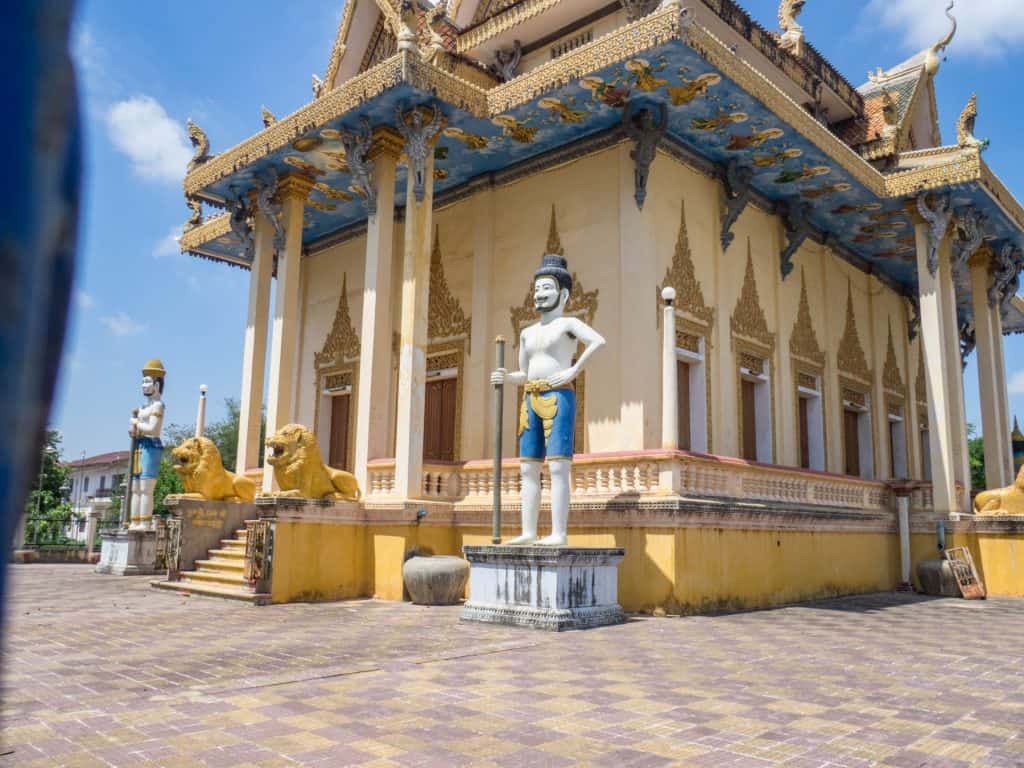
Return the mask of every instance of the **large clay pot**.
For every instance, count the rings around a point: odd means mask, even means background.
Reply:
[[[453,605],[462,601],[469,575],[469,563],[460,557],[454,556],[416,556],[407,560],[403,566],[403,581],[413,603],[424,605]]]

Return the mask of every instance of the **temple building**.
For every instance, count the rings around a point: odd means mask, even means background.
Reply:
[[[278,539],[315,522],[301,561],[275,563],[274,599],[295,599],[315,588],[318,555],[332,547],[352,565],[346,584],[318,595],[401,597],[401,559],[412,547],[456,554],[463,544],[488,542],[493,485],[495,336],[506,336],[513,370],[520,330],[534,319],[531,280],[542,253],[562,253],[575,277],[567,312],[582,318],[608,339],[579,379],[570,539],[575,543],[626,546],[618,591],[624,607],[699,610],[890,588],[911,579],[912,563],[934,552],[937,520],[950,538],[969,543],[993,593],[1024,594],[1024,576],[1011,563],[1015,532],[996,519],[972,519],[963,378],[966,356],[977,355],[987,488],[1010,485],[1015,477],[1002,336],[1024,330],[1024,302],[1017,297],[1024,210],[983,159],[986,142],[973,136],[977,102],[966,93],[954,140],[943,141],[933,85],[955,28],[925,51],[854,86],[804,37],[795,0],[781,2],[779,31],[762,28],[733,0],[457,0],[433,6],[423,0],[348,0],[331,54],[306,106],[280,120],[264,109],[263,128],[239,145],[214,154],[202,129],[189,125],[196,151],[183,185],[192,214],[181,240],[182,251],[250,270],[237,467],[271,492],[274,478],[257,470],[261,403],[266,401],[267,435],[293,421],[315,431],[328,464],[354,472],[364,493],[358,508],[275,522]],[[503,504],[510,532],[517,524],[516,418],[520,392],[505,388]]]

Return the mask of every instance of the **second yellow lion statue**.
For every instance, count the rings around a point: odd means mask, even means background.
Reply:
[[[280,490],[277,496],[357,501],[361,495],[356,478],[351,473],[327,466],[323,461],[316,436],[302,425],[290,424],[283,427],[266,440],[266,463],[273,468],[274,476]]]
[[[1024,467],[1022,467],[1013,484],[1006,487],[983,491],[977,494],[974,500],[974,509],[976,514],[985,515],[1024,515]]]
[[[178,495],[182,498],[199,498],[214,501],[229,501],[252,502],[255,496],[255,484],[252,479],[229,472],[224,468],[219,451],[213,441],[205,437],[193,437],[187,439],[172,451],[174,461],[173,468],[180,477],[186,493]]]

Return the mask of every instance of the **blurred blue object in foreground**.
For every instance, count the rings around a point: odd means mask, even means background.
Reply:
[[[72,2],[68,0],[6,0],[0,12],[0,100],[4,115],[0,128],[4,178],[0,188],[0,521],[5,561],[9,559],[11,540],[39,461],[44,429],[48,419],[62,351],[74,265],[78,215],[80,168],[80,136],[76,87],[68,46]],[[0,569],[0,605],[6,591],[6,561]]]

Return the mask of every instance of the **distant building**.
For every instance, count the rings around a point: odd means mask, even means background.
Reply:
[[[107,512],[111,504],[111,497],[115,489],[120,487],[127,475],[129,451],[114,451],[87,457],[66,464],[71,472],[69,498],[73,514],[85,517],[91,511]]]

